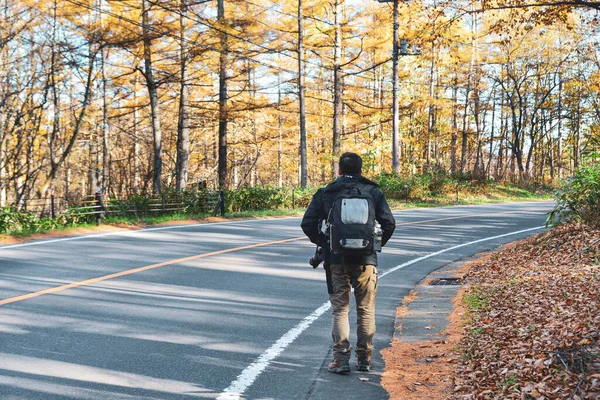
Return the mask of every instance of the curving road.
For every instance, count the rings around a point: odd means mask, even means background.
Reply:
[[[378,383],[384,364],[376,351],[373,373],[338,376],[325,371],[330,358],[330,320],[323,269],[314,270],[306,263],[314,249],[299,229],[299,217],[153,228],[140,231],[67,238],[0,247],[0,399],[184,399],[188,398],[251,399],[387,399],[387,394]],[[380,259],[376,348],[386,348],[393,334],[395,309],[415,284],[430,272],[450,262],[541,232],[551,202],[535,202],[395,211],[398,227]]]

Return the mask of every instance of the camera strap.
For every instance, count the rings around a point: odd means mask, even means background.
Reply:
[[[327,288],[328,294],[333,294],[332,276],[331,275],[330,264],[328,263],[324,263],[323,267],[324,267],[326,274],[326,278]]]

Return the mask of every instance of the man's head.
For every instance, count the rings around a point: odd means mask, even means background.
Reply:
[[[362,160],[360,156],[354,153],[350,152],[346,152],[340,157],[339,164],[339,175],[361,175],[362,169]]]

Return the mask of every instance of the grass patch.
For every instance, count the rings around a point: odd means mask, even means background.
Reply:
[[[508,389],[512,388],[519,382],[518,377],[514,374],[509,374],[503,383],[503,386]]]
[[[484,328],[480,327],[475,327],[470,329],[468,334],[470,337],[477,336],[478,336],[484,333],[485,332]]]
[[[489,301],[490,295],[483,292],[481,288],[474,287],[469,293],[464,296],[464,300],[469,310],[474,312],[487,309],[489,308],[488,299]]]

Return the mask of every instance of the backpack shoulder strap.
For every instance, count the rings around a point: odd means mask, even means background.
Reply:
[[[355,185],[351,187],[350,190],[350,191],[354,189],[355,190],[356,190],[359,195],[362,195],[362,191],[359,189],[357,185]]]
[[[377,186],[373,186],[368,192],[371,197],[372,197],[375,204],[376,206],[380,198],[380,194],[383,194]]]
[[[358,182],[354,184],[346,188],[345,188],[339,192],[337,193],[345,193],[347,194],[352,192],[353,190],[357,192],[358,195],[362,195],[362,192],[358,186],[359,184],[359,182]]]

